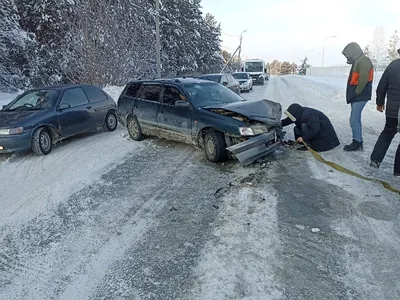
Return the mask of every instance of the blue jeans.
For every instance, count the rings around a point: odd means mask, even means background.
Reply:
[[[353,140],[355,140],[361,143],[363,142],[362,135],[362,129],[361,118],[362,112],[364,108],[368,101],[369,100],[365,101],[362,101],[351,103],[351,107],[350,124],[352,131]]]

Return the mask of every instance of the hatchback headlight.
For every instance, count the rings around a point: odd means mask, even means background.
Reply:
[[[242,136],[253,136],[254,134],[253,130],[251,128],[247,127],[239,127],[239,131]]]
[[[24,129],[23,127],[19,127],[15,128],[5,129],[0,129],[0,135],[17,135],[22,133]]]

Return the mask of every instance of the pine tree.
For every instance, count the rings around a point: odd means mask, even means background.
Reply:
[[[394,33],[391,37],[389,41],[388,48],[388,58],[391,62],[399,57],[399,55],[397,52],[397,51],[399,48],[400,36],[399,38],[398,32],[396,29]]]
[[[367,57],[371,57],[371,55],[370,46],[368,45],[367,44],[363,50],[363,52]]]
[[[17,89],[23,89],[30,85],[29,77],[31,70],[30,59],[29,55],[34,47],[35,43],[32,36],[22,29],[19,22],[20,20],[17,8],[14,4],[12,0],[4,0],[0,7],[0,90],[5,91],[14,91]]]
[[[308,58],[306,57],[301,61],[302,63],[299,69],[300,76],[301,75],[306,75],[307,71],[307,67],[308,68],[311,66],[308,63]]]

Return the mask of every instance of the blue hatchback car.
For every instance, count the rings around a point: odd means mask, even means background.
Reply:
[[[102,126],[106,131],[114,131],[118,126],[115,101],[104,91],[92,85],[82,85],[70,84],[29,90],[19,96],[0,110],[0,153],[9,153],[26,151],[32,149],[36,155],[46,155],[50,153],[54,144],[61,140]]]
[[[118,99],[118,112],[121,123],[125,125],[131,138],[138,141],[143,139],[145,135],[151,135],[194,145],[204,149],[207,159],[213,162],[219,162],[231,157],[236,157],[242,164],[249,164],[266,155],[273,152],[281,143],[282,131],[280,118],[282,114],[281,104],[265,99],[254,101],[247,101],[228,88],[216,82],[195,78],[174,78],[170,79],[142,80],[129,82]]]

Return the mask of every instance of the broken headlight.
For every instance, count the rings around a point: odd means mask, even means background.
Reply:
[[[251,128],[247,127],[239,127],[239,129],[240,135],[245,136],[253,136],[254,134],[253,130]]]

